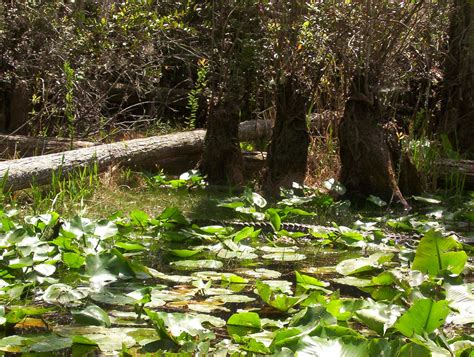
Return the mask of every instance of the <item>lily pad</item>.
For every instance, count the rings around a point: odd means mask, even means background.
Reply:
[[[213,260],[182,260],[178,261],[175,261],[170,264],[178,269],[186,270],[205,269],[219,269],[223,267],[223,263],[221,261]]]

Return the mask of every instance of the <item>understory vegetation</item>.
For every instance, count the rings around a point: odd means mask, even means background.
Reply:
[[[6,352],[45,354],[56,352],[80,356],[95,351],[133,355],[168,351],[188,355],[233,355],[246,354],[373,356],[469,356],[474,346],[472,332],[474,297],[472,293],[472,243],[471,226],[474,222],[474,196],[452,197],[414,197],[415,211],[410,215],[379,207],[384,204],[373,196],[364,210],[353,211],[348,201],[334,201],[329,194],[305,187],[286,191],[279,202],[270,203],[249,188],[240,194],[210,192],[197,172],[189,172],[173,180],[160,175],[143,178],[143,186],[120,189],[136,199],[121,212],[113,212],[113,202],[101,200],[106,209],[92,212],[61,208],[62,215],[53,210],[26,214],[15,209],[13,201],[1,211],[1,321],[6,336],[0,339],[0,350]],[[138,204],[146,194],[149,200]],[[78,196],[68,203],[78,202]]]

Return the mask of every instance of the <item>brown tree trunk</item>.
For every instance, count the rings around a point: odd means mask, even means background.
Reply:
[[[367,78],[363,76],[356,76],[353,82],[352,94],[346,103],[344,114],[339,127],[340,156],[341,164],[340,181],[347,189],[349,197],[360,198],[374,195],[390,202],[394,197],[408,209],[408,205],[399,188],[397,181],[396,168],[398,163],[394,163],[392,152],[386,140],[385,132],[381,122],[381,108]]]
[[[217,104],[217,108],[211,112],[208,118],[208,126],[206,134],[200,170],[207,176],[208,182],[212,184],[227,184],[239,186],[243,183],[243,165],[239,139],[238,140],[239,118],[239,112],[238,101],[231,100],[229,94],[222,102]]]
[[[309,136],[306,119],[307,107],[307,99],[303,94],[298,91],[294,78],[289,77],[280,86],[278,91],[276,107],[276,118],[271,141],[268,151],[266,170],[263,180],[263,189],[266,196],[278,196],[280,187],[291,188],[293,182],[303,185],[306,173],[309,141]]]
[[[474,157],[474,94],[473,90],[474,82],[474,5],[472,1],[466,0],[454,0],[455,8],[451,19],[449,48],[445,64],[445,91],[443,107],[443,116],[438,131],[447,134],[453,144],[454,142],[459,151],[467,156]]]

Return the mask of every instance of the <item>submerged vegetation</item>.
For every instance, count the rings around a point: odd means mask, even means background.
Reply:
[[[468,356],[473,350],[474,296],[472,292],[472,246],[468,245],[474,219],[474,195],[466,196],[453,202],[447,197],[416,197],[416,210],[407,216],[376,205],[381,202],[372,197],[364,211],[354,212],[346,201],[334,201],[329,194],[303,187],[285,191],[281,200],[270,204],[263,197],[249,189],[240,195],[209,196],[201,178],[195,171],[170,180],[162,175],[146,178],[142,191],[157,200],[171,194],[184,199],[152,213],[137,209],[109,214],[107,218],[90,219],[83,215],[59,214],[53,211],[21,217],[16,209],[5,207],[1,214],[1,320],[5,335],[0,340],[0,350],[5,352],[85,354],[94,351],[131,355],[161,352],[178,352],[182,355],[225,355],[242,354],[386,356]],[[187,208],[185,215],[177,206]]]

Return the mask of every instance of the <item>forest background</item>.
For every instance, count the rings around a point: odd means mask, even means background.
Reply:
[[[243,183],[241,147],[237,138],[239,121],[269,118],[274,124],[273,139],[268,147],[267,168],[260,181],[265,192],[274,196],[280,186],[306,182],[318,182],[337,175],[352,194],[358,196],[376,195],[388,200],[395,198],[406,205],[403,195],[416,193],[429,186],[433,188],[437,180],[433,175],[434,162],[441,157],[472,157],[474,124],[472,105],[472,4],[468,1],[205,1],[2,1],[0,29],[0,129],[6,133],[108,142],[131,137],[204,127],[208,129],[200,167],[211,183]]]

